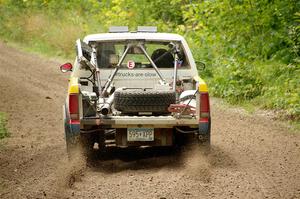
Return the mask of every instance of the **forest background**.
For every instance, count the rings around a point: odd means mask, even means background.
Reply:
[[[283,116],[296,121],[300,120],[300,0],[176,0],[41,0],[0,0],[0,39],[5,42],[13,43],[30,51],[40,53],[52,57],[61,57],[72,60],[75,54],[74,47],[76,38],[83,38],[86,34],[106,32],[109,26],[116,25],[122,25],[129,26],[131,30],[135,30],[138,25],[144,25],[157,26],[160,32],[167,32],[178,33],[184,36],[192,49],[195,59],[206,63],[206,69],[198,71],[208,83],[212,95],[223,98],[233,104],[277,110]]]

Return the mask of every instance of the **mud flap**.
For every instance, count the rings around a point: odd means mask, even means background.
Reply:
[[[210,124],[209,123],[211,122],[206,122],[204,123],[199,123],[199,134],[208,134],[209,132],[209,128]]]
[[[70,141],[73,143],[71,144],[76,144],[78,142],[80,134],[80,125],[78,124],[66,124],[70,127],[68,129],[70,130],[65,130],[65,135],[67,142]]]
[[[198,134],[199,140],[200,142],[210,145],[211,141],[211,119],[209,118],[208,122],[200,122],[199,125],[199,136]]]
[[[79,142],[80,130],[80,125],[78,124],[72,124],[68,123],[70,122],[66,108],[65,104],[63,107],[64,129],[65,135],[65,138],[67,147],[67,151],[70,146],[71,145],[75,145]]]

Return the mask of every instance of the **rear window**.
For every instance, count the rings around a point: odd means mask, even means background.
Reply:
[[[173,68],[175,62],[174,45],[178,46],[179,53],[177,53],[178,57],[177,65],[179,69],[189,67],[189,63],[187,62],[186,55],[180,42],[176,43],[170,42],[149,42],[127,41],[121,42],[99,42],[97,46],[97,63],[100,68],[114,68],[120,60],[129,44],[131,46],[128,51],[120,67],[121,68],[128,68],[128,64],[134,64],[134,68],[152,68],[150,61],[139,46],[140,43],[146,51],[148,55],[152,60],[158,68]]]

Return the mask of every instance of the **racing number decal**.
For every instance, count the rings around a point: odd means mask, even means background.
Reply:
[[[127,63],[128,70],[129,69],[133,69],[135,66],[135,62],[131,60],[130,59]]]

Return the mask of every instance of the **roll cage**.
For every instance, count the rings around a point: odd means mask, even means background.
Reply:
[[[150,63],[152,67],[156,72],[160,79],[160,84],[164,85],[168,84],[162,74],[159,70],[156,63],[161,60],[166,56],[171,53],[173,56],[173,83],[172,87],[175,92],[176,87],[178,66],[180,63],[179,56],[180,58],[180,48],[178,42],[168,42],[168,49],[154,60],[150,57],[145,48],[145,41],[141,40],[128,40],[124,43],[126,47],[121,57],[115,67],[115,68],[110,76],[103,86],[100,85],[100,72],[101,68],[98,66],[97,53],[97,42],[91,42],[89,45],[77,39],[76,43],[77,57],[77,61],[85,68],[91,71],[92,75],[97,82],[98,86],[98,96],[105,96],[107,91],[123,63],[126,56],[133,49],[139,49],[142,54],[147,58]]]

